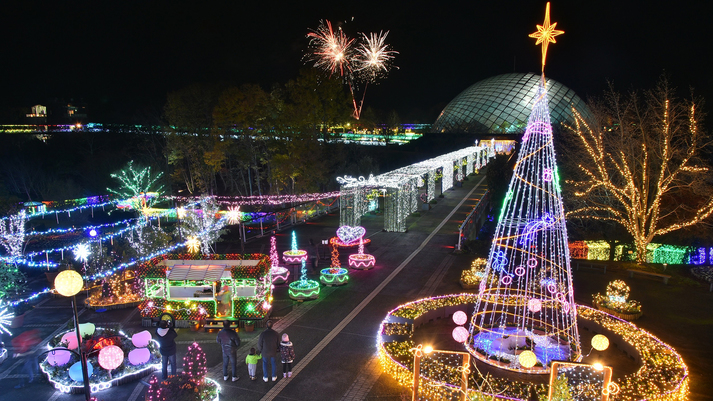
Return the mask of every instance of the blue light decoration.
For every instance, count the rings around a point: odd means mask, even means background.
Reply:
[[[306,263],[303,258],[301,261],[301,273],[300,280],[297,280],[289,284],[288,294],[291,299],[298,300],[316,299],[319,297],[320,289],[320,283],[314,280],[307,279],[307,274]]]
[[[578,360],[582,354],[580,345],[570,267],[570,261],[563,203],[558,181],[547,93],[547,82],[543,73],[534,101],[521,147],[496,228],[476,305],[471,317],[470,334],[465,346],[474,357],[488,364],[515,371],[527,371],[517,363],[516,349],[537,344],[538,362],[545,366],[552,359],[571,361]],[[533,373],[549,373],[546,368]],[[544,24],[549,27],[549,15]],[[502,338],[506,333],[509,337],[507,341]]]

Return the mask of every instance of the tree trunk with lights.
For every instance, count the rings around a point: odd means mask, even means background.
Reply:
[[[663,78],[654,90],[648,92],[640,99],[635,92],[624,98],[611,90],[600,105],[593,105],[595,121],[586,121],[575,111],[575,125],[568,128],[575,134],[569,141],[566,153],[570,162],[575,164],[573,179],[567,181],[574,205],[567,215],[568,219],[577,218],[613,221],[623,226],[633,238],[637,253],[636,258],[639,263],[646,262],[646,249],[655,237],[701,223],[713,213],[713,187],[710,183],[711,174],[710,163],[702,157],[702,150],[709,145],[699,131],[695,101],[678,101],[673,96],[673,90]]]

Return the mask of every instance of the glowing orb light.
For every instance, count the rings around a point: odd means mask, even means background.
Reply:
[[[71,379],[78,382],[83,382],[83,377],[82,370],[81,361],[73,364],[69,369],[68,373]],[[91,376],[93,373],[93,368],[91,363],[87,363],[88,376]]]
[[[99,363],[102,368],[109,370],[115,369],[120,366],[123,362],[124,358],[124,354],[123,350],[119,347],[114,345],[110,345],[105,347],[100,350],[98,358]]]
[[[592,338],[591,343],[592,347],[598,351],[602,351],[607,349],[609,345],[609,341],[607,337],[601,334],[597,334]]]
[[[59,294],[69,297],[75,295],[81,291],[83,287],[83,280],[80,274],[73,270],[64,270],[57,275],[54,281],[55,288]]]
[[[144,330],[133,335],[132,338],[132,342],[135,347],[139,348],[148,346],[149,343],[152,337],[151,333],[147,330]]]
[[[50,365],[55,366],[62,366],[66,364],[70,361],[71,353],[65,350],[53,350],[47,353],[47,361]]]
[[[534,352],[527,350],[525,350],[519,355],[518,360],[521,366],[528,369],[534,367],[537,362],[537,358]]]
[[[423,352],[427,354],[431,353],[433,351],[433,347],[429,345],[428,345],[424,347],[423,348]]]
[[[599,371],[603,370],[603,365],[600,363],[595,363],[591,366],[596,370]]]
[[[92,229],[89,231],[89,235],[92,237],[96,237],[97,235],[97,231],[94,229]]]
[[[463,325],[465,324],[467,320],[467,316],[465,312],[461,311],[456,311],[453,315],[453,321],[458,325]]]
[[[86,336],[92,336],[94,333],[96,329],[95,325],[92,323],[89,322],[85,323],[79,324],[79,329],[80,335],[83,339]]]
[[[77,337],[75,331],[72,331],[65,333],[62,337],[60,341],[65,344],[66,344],[66,348],[70,350],[75,350],[78,346]]]
[[[533,298],[528,301],[528,308],[531,312],[536,313],[540,311],[541,309],[541,302],[538,298]]]
[[[149,361],[151,354],[148,348],[138,348],[129,352],[128,359],[129,357],[129,362],[133,365],[140,365],[144,364]]]
[[[459,342],[460,343],[464,343],[467,341],[469,333],[467,329],[466,328],[462,326],[458,326],[452,331],[452,335],[455,341]]]

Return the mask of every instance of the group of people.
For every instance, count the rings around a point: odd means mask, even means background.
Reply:
[[[292,366],[295,356],[294,347],[287,333],[280,335],[272,329],[273,321],[267,321],[265,330],[260,334],[256,348],[251,348],[246,357],[246,362],[250,379],[256,381],[257,364],[262,358],[263,372],[263,381],[268,383],[268,363],[271,367],[272,377],[273,382],[277,380],[277,369],[276,358],[279,356],[283,366],[283,377],[288,378],[292,376]],[[237,371],[237,351],[241,342],[237,332],[230,327],[230,321],[226,320],[218,334],[216,340],[221,347],[223,359],[223,378],[226,382],[231,377],[228,373],[228,366],[231,368],[232,381],[240,380]],[[162,379],[165,380],[168,376],[168,364],[171,368],[171,375],[176,375],[176,341],[177,333],[166,320],[162,320],[156,331],[156,337],[162,357]]]

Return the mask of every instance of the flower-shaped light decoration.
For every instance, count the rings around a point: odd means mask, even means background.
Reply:
[[[229,206],[227,213],[228,223],[232,225],[237,224],[241,221],[241,217],[240,206],[231,206],[230,208]]]
[[[91,253],[90,249],[89,244],[85,243],[84,243],[77,245],[74,249],[73,253],[74,253],[75,260],[79,261],[82,263],[86,263]]]
[[[197,237],[191,236],[193,237],[189,237],[186,243],[187,250],[191,253],[196,253],[200,252],[201,244],[200,239],[199,241]]]

